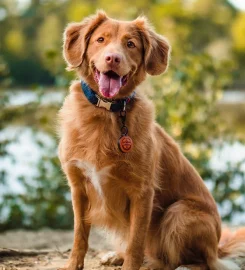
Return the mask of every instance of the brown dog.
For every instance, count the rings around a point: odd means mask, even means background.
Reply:
[[[85,255],[88,248],[88,239],[91,224],[105,227],[120,236],[126,243],[126,248],[124,253],[108,259],[108,262],[116,262],[115,257],[124,260],[122,270],[139,270],[144,257],[150,265],[150,269],[161,269],[172,270],[181,265],[196,265],[194,269],[229,270],[240,269],[235,263],[219,258],[245,252],[244,233],[223,243],[223,247],[218,247],[221,234],[221,223],[214,200],[198,174],[181,152],[178,146],[154,120],[154,111],[152,103],[141,93],[138,86],[145,78],[146,74],[155,75],[163,73],[168,65],[170,46],[165,38],[155,33],[143,16],[131,22],[114,20],[107,17],[105,13],[100,12],[78,23],[69,24],[64,33],[64,57],[70,69],[75,69],[83,81],[82,88],[79,81],[73,82],[68,95],[60,112],[60,133],[59,158],[70,185],[75,219],[74,245],[68,264],[64,269],[71,270],[83,269]],[[121,152],[118,147],[118,140],[121,136],[120,144]]]

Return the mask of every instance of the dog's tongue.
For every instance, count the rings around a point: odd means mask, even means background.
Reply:
[[[107,98],[113,98],[119,91],[122,85],[121,78],[120,76],[108,76],[107,74],[101,73],[100,72],[99,86],[99,90],[102,95]]]

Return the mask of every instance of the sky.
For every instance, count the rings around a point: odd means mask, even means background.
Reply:
[[[245,0],[229,0],[229,2],[230,2],[236,7],[239,9],[240,9],[245,11]]]

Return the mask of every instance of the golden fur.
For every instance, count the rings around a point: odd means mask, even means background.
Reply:
[[[117,146],[121,124],[117,114],[92,105],[83,94],[79,80],[73,82],[59,114],[60,122],[60,135],[59,156],[63,170],[67,177],[71,190],[74,213],[74,244],[68,264],[64,269],[71,270],[83,269],[84,258],[88,248],[88,239],[91,224],[101,226],[113,231],[126,242],[126,251],[119,257],[124,260],[123,270],[139,270],[145,256],[150,269],[161,269],[172,270],[181,265],[191,265],[192,269],[231,270],[239,269],[234,263],[218,259],[218,256],[230,256],[234,247],[244,241],[244,233],[228,241],[218,248],[221,232],[221,222],[214,200],[196,171],[183,155],[175,142],[154,120],[154,109],[152,103],[141,92],[138,86],[144,79],[146,74],[157,75],[162,73],[167,69],[170,49],[167,39],[155,33],[143,16],[131,22],[119,21],[108,18],[105,13],[100,12],[79,23],[69,24],[64,33],[64,57],[68,64],[69,69],[74,69],[93,90],[100,94],[93,73],[95,66],[102,72],[109,69],[102,55],[108,52],[119,53],[122,57],[120,65],[114,67],[114,71],[121,76],[129,74],[128,82],[119,92],[115,98],[127,97],[132,91],[136,90],[135,100],[127,107],[127,125],[135,146],[130,153],[121,153]],[[136,47],[132,49],[124,46],[128,39],[133,40]],[[105,39],[102,45],[96,41],[102,34]],[[241,252],[245,252],[244,243],[242,248],[236,247]]]

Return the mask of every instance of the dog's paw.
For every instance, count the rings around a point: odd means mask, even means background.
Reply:
[[[101,264],[104,265],[121,266],[123,265],[124,259],[122,253],[112,252],[108,252],[108,253],[104,255],[101,259]]]
[[[70,265],[72,266],[63,267],[56,269],[59,270],[83,270],[84,269],[83,265],[77,265],[79,266],[74,265]]]
[[[81,256],[72,256],[69,260],[67,264],[66,265],[66,266],[56,269],[58,270],[83,270],[84,268],[84,256],[80,257]]]
[[[68,266],[63,267],[56,269],[59,270],[83,270],[84,268],[83,264],[75,265],[76,264],[71,264]]]
[[[75,264],[64,267],[59,268],[56,270],[83,270],[84,268],[83,264],[77,265],[73,265]]]
[[[174,270],[208,270],[209,268],[205,265],[183,265],[181,266],[180,266]]]

